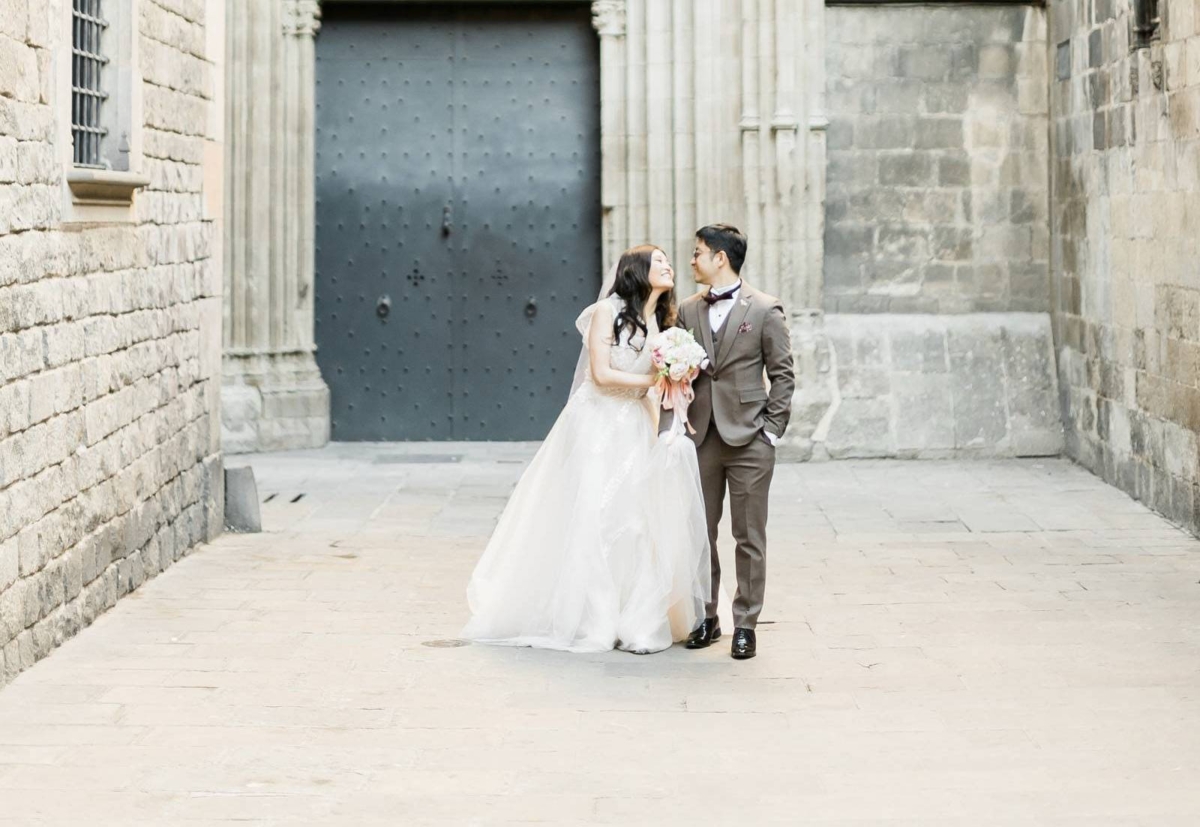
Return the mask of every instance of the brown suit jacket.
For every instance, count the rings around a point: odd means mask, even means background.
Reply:
[[[708,316],[708,306],[698,293],[680,303],[677,326],[688,329],[708,352],[710,366],[693,384],[696,396],[688,411],[689,420],[697,432],[691,437],[698,445],[702,443],[710,427],[715,427],[724,442],[735,447],[747,445],[763,431],[782,437],[788,425],[795,382],[791,341],[784,310],[779,300],[755,289],[743,281],[739,294],[714,343]],[[673,412],[664,412],[659,430],[670,428]],[[770,382],[769,389],[763,378],[764,371]]]

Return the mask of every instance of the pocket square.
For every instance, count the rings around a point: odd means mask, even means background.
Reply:
[[[738,333],[745,333],[750,332],[754,329],[750,322],[743,322],[738,329]]]

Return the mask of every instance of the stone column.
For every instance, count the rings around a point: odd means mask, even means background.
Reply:
[[[329,393],[315,362],[313,299],[314,239],[314,37],[321,21],[318,0],[228,0],[227,123],[225,254],[226,291],[222,397],[222,440],[226,453],[322,446],[329,439]]]
[[[629,245],[627,226],[625,187],[626,128],[625,56],[626,8],[625,0],[596,0],[592,5],[593,23],[600,37],[601,51],[601,143],[602,165],[601,193],[603,216],[603,262],[605,271],[615,263],[616,256]]]
[[[673,255],[678,272],[686,274],[694,229],[699,225],[722,220],[740,225],[751,239],[745,274],[750,282],[780,297],[790,312],[799,378],[794,424],[781,451],[792,458],[808,458],[822,437],[822,420],[837,392],[830,382],[830,355],[822,320],[824,194],[824,0],[595,0],[591,9],[601,41],[604,258],[607,267],[626,246],[646,240],[661,245]],[[680,279],[680,296],[693,290],[687,277]]]

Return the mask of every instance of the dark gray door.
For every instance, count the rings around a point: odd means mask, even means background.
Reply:
[[[564,403],[580,344],[573,318],[595,296],[600,277],[598,46],[586,5],[327,5],[317,47],[317,269],[316,292],[318,360],[332,393],[334,440],[506,440],[543,438]]]

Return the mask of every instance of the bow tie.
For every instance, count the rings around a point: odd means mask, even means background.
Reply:
[[[714,305],[718,302],[731,299],[737,291],[736,287],[735,289],[722,294],[714,295],[712,290],[709,291],[702,296],[703,301],[710,306]]]

